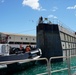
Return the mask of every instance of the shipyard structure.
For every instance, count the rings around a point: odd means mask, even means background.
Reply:
[[[69,29],[62,26],[58,24],[55,24],[51,22],[46,23],[44,22],[42,16],[39,20],[39,22],[37,28],[37,45],[40,49],[41,47],[42,53],[42,57],[47,57],[49,60],[50,57],[61,56],[68,56],[75,55],[76,53],[76,32],[74,32],[71,30],[69,30]],[[66,58],[62,59],[58,60],[60,61],[67,59]]]

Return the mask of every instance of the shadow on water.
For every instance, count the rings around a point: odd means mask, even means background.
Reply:
[[[35,75],[46,71],[46,65],[44,64],[42,64],[38,62],[33,62],[29,63],[25,63],[21,64],[17,63],[10,65],[8,65],[8,68],[4,68],[0,69],[0,75]]]
[[[25,70],[24,70],[20,72],[18,72],[12,75],[34,75],[46,72],[46,64],[42,64],[38,62],[36,62],[36,63]]]

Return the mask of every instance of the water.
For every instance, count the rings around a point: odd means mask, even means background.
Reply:
[[[42,65],[38,64],[38,65],[32,67],[24,71],[13,74],[15,75],[34,75],[47,72],[47,66],[46,65]],[[61,69],[63,66],[63,68],[67,67],[66,63],[64,62],[65,63],[60,62],[62,63],[56,63],[52,64],[52,71],[55,70]],[[68,72],[66,71],[60,71],[62,72],[52,73],[52,75],[68,75]],[[46,75],[48,75],[47,73]]]
[[[38,65],[31,67],[31,68],[21,72],[14,74],[15,75],[35,75],[41,73],[46,72],[46,65]]]
[[[15,75],[36,75],[42,73],[47,72],[47,65],[45,63],[44,65],[36,63],[34,66],[28,66],[30,67],[25,70],[14,73],[12,74]],[[64,62],[52,63],[51,65],[52,69],[51,67],[52,71],[54,70],[58,70],[62,68],[67,68],[67,62],[65,60]],[[51,74],[53,75],[68,75],[68,70],[63,71],[54,73]],[[71,67],[76,65],[76,57],[72,57],[74,58],[71,58],[70,63]],[[72,74],[76,73],[76,68],[72,68],[74,69],[71,69],[71,74]],[[46,75],[48,75],[47,73]]]

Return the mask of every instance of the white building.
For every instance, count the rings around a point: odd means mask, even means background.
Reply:
[[[32,35],[19,34],[15,34],[9,33],[0,32],[0,41],[1,45],[3,42],[3,44],[7,43],[11,46],[14,47],[16,47],[14,46],[19,47],[22,43],[23,47],[27,47],[25,46],[30,44],[33,45],[37,46],[36,45],[36,36]]]

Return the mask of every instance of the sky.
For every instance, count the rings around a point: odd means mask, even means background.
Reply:
[[[60,24],[74,31],[76,31],[76,0],[0,0],[0,32],[16,33],[21,34],[27,34],[36,35],[36,27],[38,24],[39,17],[42,16],[44,18],[48,18],[48,20],[55,20],[52,22],[56,21],[60,22]]]

